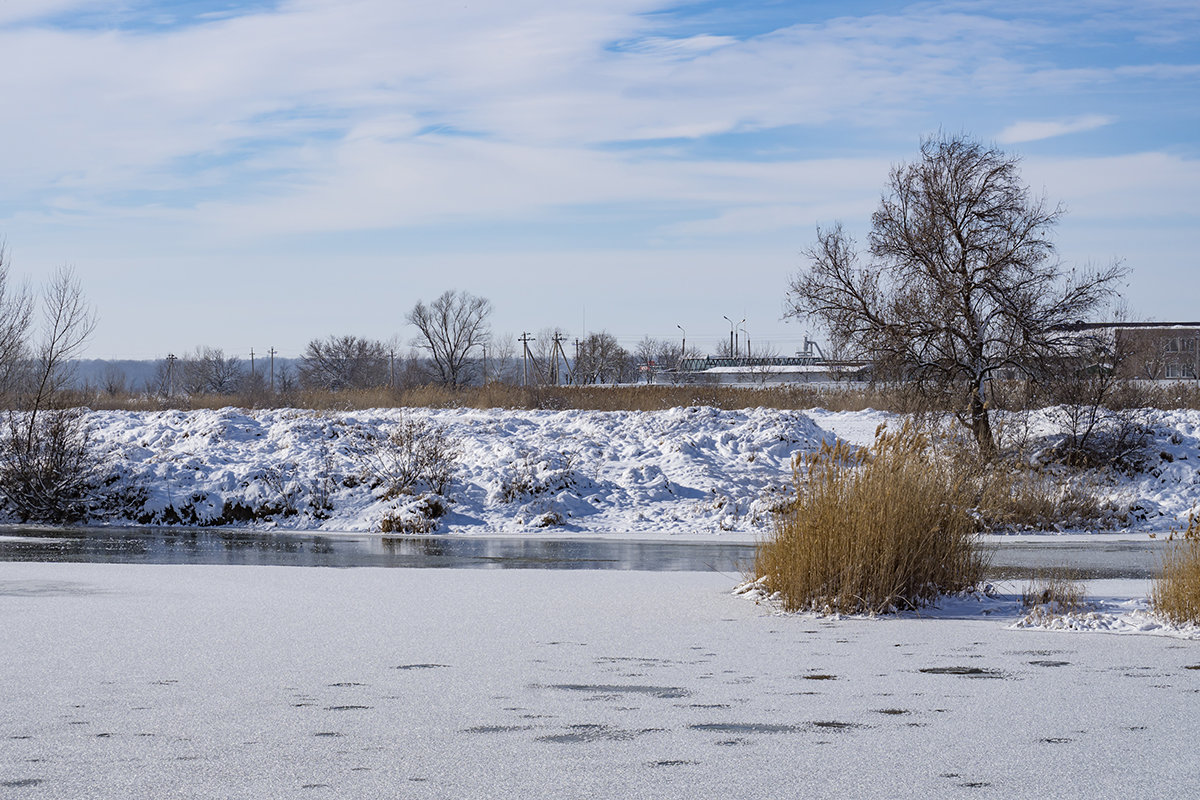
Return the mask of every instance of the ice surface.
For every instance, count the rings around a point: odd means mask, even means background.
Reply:
[[[1200,642],[1178,638],[1015,629],[1011,600],[952,602],[932,614],[873,620],[785,616],[730,592],[737,576],[703,573],[487,571],[3,563],[0,567],[4,701],[0,706],[0,796],[7,798],[557,798],[570,797],[677,798],[1195,797],[1200,711]],[[1093,587],[1093,595],[1112,600],[1145,588],[1127,583]]]

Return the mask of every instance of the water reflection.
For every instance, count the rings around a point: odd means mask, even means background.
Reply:
[[[753,561],[754,545],[743,543],[609,540],[601,539],[548,539],[524,537],[478,537],[339,535],[200,529],[84,529],[60,531],[8,531],[0,540],[0,560],[109,563],[198,564],[358,567],[601,569],[660,571],[716,570],[737,575]]]
[[[24,529],[0,530],[0,561],[185,564],[266,565],[282,566],[549,569],[601,569],[659,571],[717,571],[740,577],[754,561],[753,543],[577,538],[426,536],[332,535],[316,533],[284,533],[220,529],[138,528],[134,529],[80,529],[55,531]],[[1165,543],[1161,540],[1073,542],[1038,541],[1002,542],[993,549],[989,578],[1023,580],[1048,569],[1066,567],[1078,573],[1081,578],[1153,578],[1159,573]]]

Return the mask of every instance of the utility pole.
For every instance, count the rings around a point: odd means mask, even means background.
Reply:
[[[172,394],[174,369],[177,358],[173,353],[168,353],[167,360],[166,393],[168,399]]]
[[[579,374],[578,372],[581,348],[583,342],[577,338],[574,340],[575,354],[575,370],[574,368],[575,382],[579,383]]]
[[[523,332],[519,340],[523,345],[523,386],[528,386],[528,369],[529,349],[528,342],[536,340],[527,332]]]
[[[566,363],[568,370],[568,377],[570,373],[570,365],[561,346],[562,342],[566,341],[567,337],[559,332],[555,332],[553,339],[553,368],[552,366],[553,380],[555,385],[559,385],[559,355],[562,354],[562,360]]]
[[[250,350],[251,373],[252,379],[255,374],[255,353],[252,347]]]
[[[277,350],[272,346],[269,351],[270,359],[270,390],[273,396],[275,389],[275,380],[274,376],[275,374],[274,365],[275,355],[277,354]]]
[[[391,389],[394,391],[396,386],[395,379],[395,353],[394,348],[389,351],[389,381]]]

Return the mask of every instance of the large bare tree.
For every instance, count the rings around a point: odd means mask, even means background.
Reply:
[[[489,300],[460,291],[448,290],[427,305],[419,300],[406,316],[406,320],[417,328],[419,335],[413,340],[413,344],[429,353],[438,372],[440,384],[455,387],[466,384],[472,377],[472,353],[478,349],[480,357],[490,335],[488,321],[492,308]]]
[[[892,369],[930,394],[950,403],[985,454],[995,449],[988,407],[989,382],[1006,371],[1034,378],[1075,353],[1081,338],[1068,330],[1069,324],[1092,315],[1113,296],[1124,271],[1118,263],[1097,271],[1067,271],[1056,258],[1051,233],[1064,211],[1033,195],[1019,178],[1019,158],[958,135],[924,140],[918,161],[893,168],[878,210],[872,216],[867,258],[862,262],[853,239],[839,225],[817,232],[817,242],[805,253],[810,265],[791,279],[786,315],[815,318],[827,327],[835,345],[869,356],[883,369]]]

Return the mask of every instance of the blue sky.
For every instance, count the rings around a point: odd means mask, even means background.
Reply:
[[[752,340],[791,353],[811,329],[779,319],[786,286],[818,226],[840,220],[861,237],[892,165],[914,157],[924,135],[963,132],[1022,156],[1024,180],[1069,211],[1058,228],[1059,255],[1067,264],[1102,265],[1119,258],[1131,269],[1127,303],[1138,318],[1197,320],[1200,211],[1200,10],[1194,2],[753,2],[668,3],[651,0],[504,0],[456,3],[379,0],[176,1],[8,0],[0,4],[0,50],[12,66],[0,75],[5,120],[0,135],[0,227],[14,272],[36,281],[61,264],[74,264],[101,316],[90,356],[151,358],[205,344],[240,354],[272,348],[295,356],[310,338],[346,333],[408,341],[405,310],[452,287],[491,298],[497,335],[561,327],[574,336],[604,328],[631,346],[643,336],[678,337],[709,350],[743,317]]]

